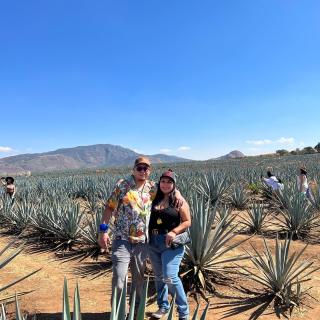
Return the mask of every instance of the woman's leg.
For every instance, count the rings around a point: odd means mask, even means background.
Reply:
[[[173,249],[169,249],[165,250],[162,254],[163,277],[163,281],[168,285],[169,292],[173,295],[172,296],[176,295],[176,300],[175,300],[180,318],[188,318],[189,312],[189,308],[186,295],[182,284],[181,280],[178,275],[180,265],[184,252],[184,247],[183,246]]]
[[[158,248],[151,244],[149,246],[149,256],[152,266],[153,271],[155,278],[155,284],[157,292],[157,302],[159,309],[160,309],[166,312],[168,311],[170,306],[168,300],[168,287],[163,281],[162,266],[161,253]]]

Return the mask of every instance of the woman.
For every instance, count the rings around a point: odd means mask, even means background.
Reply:
[[[191,220],[189,207],[185,199],[182,205],[178,211],[174,206],[176,183],[176,179],[175,174],[172,170],[168,170],[161,175],[156,196],[152,203],[151,214],[149,224],[149,255],[155,276],[155,281],[157,293],[157,301],[159,310],[151,315],[153,317],[159,319],[169,311],[168,292],[173,296],[176,296],[175,304],[176,303],[179,315],[179,320],[188,319],[189,309],[186,295],[181,281],[178,275],[180,263],[184,254],[184,245],[173,246],[173,242],[176,236],[186,230],[191,224]]]
[[[307,172],[305,167],[300,167],[300,171],[298,176],[297,177],[297,184],[299,192],[305,194],[306,196],[308,189]]]
[[[14,201],[14,197],[16,192],[16,188],[14,184],[14,178],[12,177],[5,177],[7,178],[2,177],[1,180],[1,181],[5,188],[7,196],[8,195],[12,200],[12,204]]]

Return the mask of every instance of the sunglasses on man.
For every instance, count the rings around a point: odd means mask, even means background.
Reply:
[[[138,172],[144,171],[145,173],[149,168],[149,166],[143,165],[138,165],[137,164],[136,169]]]

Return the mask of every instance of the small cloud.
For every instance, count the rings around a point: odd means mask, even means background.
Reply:
[[[13,152],[13,149],[9,147],[0,146],[0,152],[2,153],[6,153]]]
[[[181,146],[176,150],[181,151],[187,151],[191,149],[190,147],[186,146]]]
[[[281,137],[281,138],[276,141],[276,142],[280,144],[284,144],[288,145],[289,144],[293,144],[295,140],[295,139],[291,137],[289,138]]]
[[[164,153],[169,153],[173,150],[165,148],[164,148],[159,150],[161,151],[159,152]]]
[[[304,147],[305,145],[306,144],[302,141],[300,141],[299,145],[300,147]]]
[[[262,140],[247,140],[246,143],[251,144],[258,146],[270,144],[272,143],[272,141],[268,139],[264,139]]]
[[[141,154],[145,154],[145,152],[144,151],[137,148],[132,148],[130,149],[136,153]]]

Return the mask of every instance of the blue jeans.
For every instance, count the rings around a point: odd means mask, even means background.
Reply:
[[[184,254],[184,247],[182,246],[173,249],[166,247],[165,240],[166,235],[153,235],[150,237],[149,250],[149,255],[155,277],[155,282],[157,293],[157,302],[160,309],[169,310],[168,291],[172,296],[176,295],[176,300],[175,300],[180,318],[188,318],[189,312],[189,308],[186,295],[181,280],[178,275],[180,263]]]

